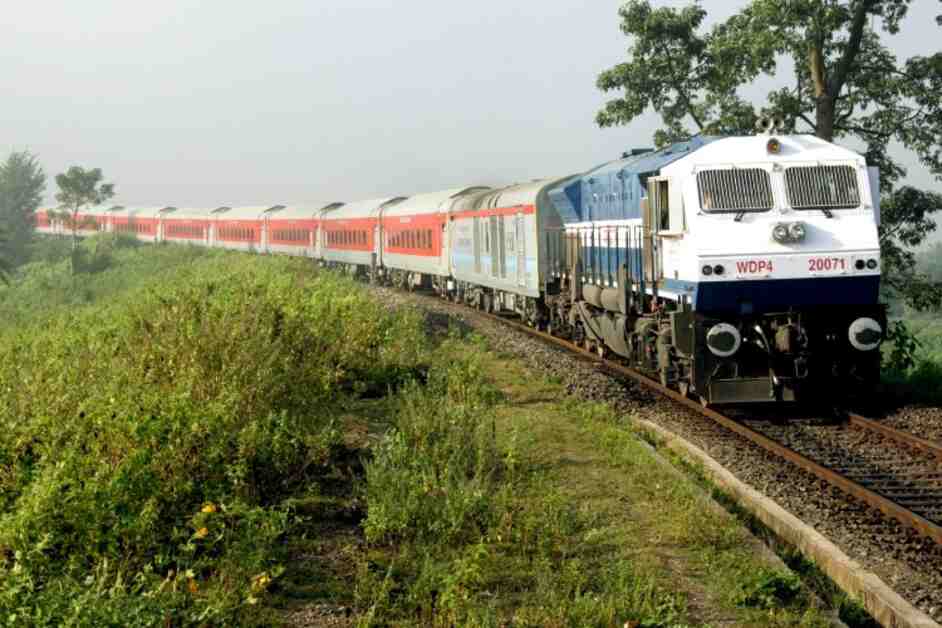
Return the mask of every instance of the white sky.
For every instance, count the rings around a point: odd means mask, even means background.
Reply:
[[[628,42],[618,29],[618,0],[479,0],[470,3],[451,0],[167,0],[147,3],[112,0],[35,0],[4,7],[0,36],[0,152],[26,148],[37,153],[51,176],[73,164],[101,167],[118,190],[117,202],[130,205],[208,206],[349,200],[389,194],[408,194],[467,184],[496,184],[579,171],[616,157],[628,147],[649,146],[658,121],[652,114],[625,128],[598,130],[593,117],[605,98],[593,85],[598,72],[625,59]],[[891,41],[900,57],[937,51],[942,31],[934,22],[939,2],[915,0],[902,35]],[[712,18],[723,18],[743,2],[705,1]],[[912,168],[911,183],[942,190],[921,168]]]

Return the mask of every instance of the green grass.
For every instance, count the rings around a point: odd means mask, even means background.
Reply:
[[[571,401],[562,386],[493,351],[479,338],[458,334],[428,338],[418,312],[388,310],[359,285],[296,260],[164,246],[127,247],[106,240],[85,243],[84,271],[74,278],[51,242],[46,261],[25,268],[11,287],[0,289],[0,311],[12,321],[0,336],[0,622],[16,625],[266,625],[293,621],[316,604],[349,608],[349,625],[681,626],[714,624],[748,626],[823,625],[822,616],[789,574],[771,567],[736,520],[707,506],[700,488],[661,465],[627,422],[605,406]]]

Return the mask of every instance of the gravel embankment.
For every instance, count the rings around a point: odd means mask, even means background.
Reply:
[[[768,496],[826,536],[850,556],[877,574],[901,595],[938,621],[942,621],[942,549],[872,509],[859,503],[800,469],[770,456],[765,451],[696,414],[633,383],[617,379],[590,363],[466,308],[428,297],[379,288],[375,288],[390,306],[417,307],[429,313],[429,324],[440,330],[451,322],[470,327],[488,339],[492,346],[521,359],[530,367],[562,382],[571,395],[584,399],[610,402],[619,412],[660,424],[706,451],[740,479]],[[909,430],[926,438],[942,439],[942,408],[903,408],[886,419],[888,424]]]

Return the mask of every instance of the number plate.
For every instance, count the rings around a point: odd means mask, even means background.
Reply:
[[[838,256],[821,256],[807,258],[806,263],[806,269],[808,273],[816,275],[829,274],[843,274],[851,269],[852,263],[849,258]]]

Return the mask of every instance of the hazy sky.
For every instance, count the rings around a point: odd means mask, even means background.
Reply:
[[[432,190],[466,184],[496,184],[579,171],[616,157],[628,147],[649,145],[657,120],[651,115],[626,128],[599,130],[592,119],[604,98],[593,86],[598,72],[624,59],[628,41],[618,29],[618,0],[478,0],[469,3],[450,0],[167,0],[147,3],[122,0],[35,0],[5,7],[0,30],[0,152],[26,148],[38,154],[50,176],[73,164],[101,167],[116,184],[119,202],[129,205],[207,206],[345,200]],[[938,50],[942,32],[933,19],[941,7],[934,0],[915,0],[902,35],[892,40],[899,57]],[[706,0],[712,19],[727,15],[742,3]],[[911,182],[942,190],[923,170],[913,168]]]

